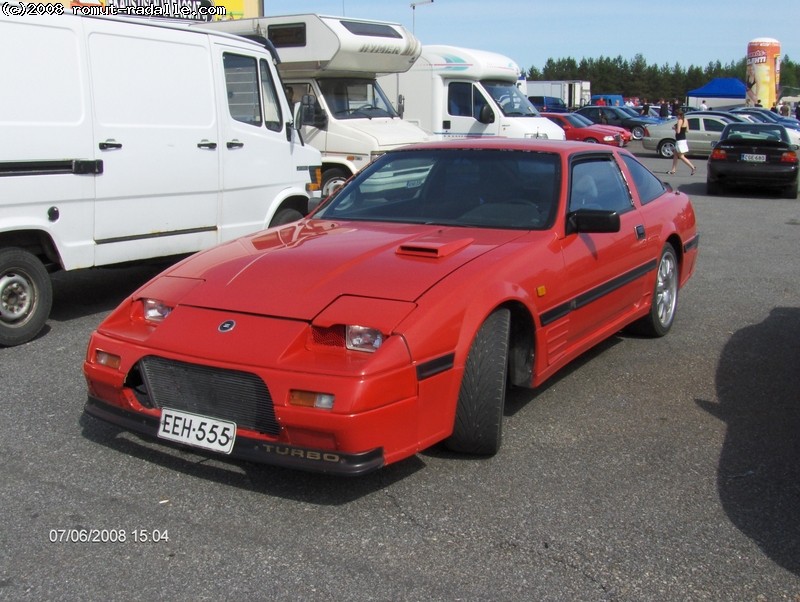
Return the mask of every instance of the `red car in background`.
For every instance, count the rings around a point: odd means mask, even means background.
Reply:
[[[574,113],[556,113],[544,112],[540,114],[563,128],[567,140],[581,141],[585,142],[605,144],[613,146],[624,147],[629,143],[632,137],[630,131],[624,128],[616,126],[596,124],[584,116]]]

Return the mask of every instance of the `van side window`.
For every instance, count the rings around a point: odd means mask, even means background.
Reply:
[[[266,59],[261,59],[260,63],[261,71],[261,86],[264,102],[264,107],[265,123],[267,128],[274,131],[280,131],[282,126],[282,117],[280,104],[278,98],[274,81]]]
[[[472,116],[472,84],[467,82],[451,82],[448,86],[448,113],[452,116]]]
[[[224,53],[223,57],[229,108],[231,117],[237,121],[256,126],[262,126],[262,117],[258,81],[257,63],[255,58],[228,53]]]

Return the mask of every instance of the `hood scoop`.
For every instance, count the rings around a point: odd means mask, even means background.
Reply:
[[[396,250],[396,254],[405,256],[422,257],[433,259],[437,259],[449,256],[470,245],[475,241],[471,238],[465,238],[454,240],[443,240],[438,236],[428,236],[404,243],[398,246]]]

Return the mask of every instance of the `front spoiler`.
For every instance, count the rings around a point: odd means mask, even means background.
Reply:
[[[359,476],[381,468],[384,464],[383,449],[379,448],[359,453],[344,453],[335,451],[310,449],[274,443],[254,438],[238,435],[231,454],[214,454],[220,456],[227,456],[254,462],[313,472],[351,476]],[[159,426],[159,419],[124,410],[88,395],[84,410],[87,414],[125,429],[156,438]],[[175,445],[163,439],[157,439],[168,445]]]

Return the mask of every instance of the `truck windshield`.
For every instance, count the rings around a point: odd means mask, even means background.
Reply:
[[[499,81],[481,81],[482,84],[495,101],[505,115],[512,117],[517,116],[538,117],[539,113],[524,94],[512,83]]]
[[[321,92],[330,111],[335,119],[357,119],[383,117],[399,117],[382,90],[374,79],[338,78],[322,79],[318,81]]]

